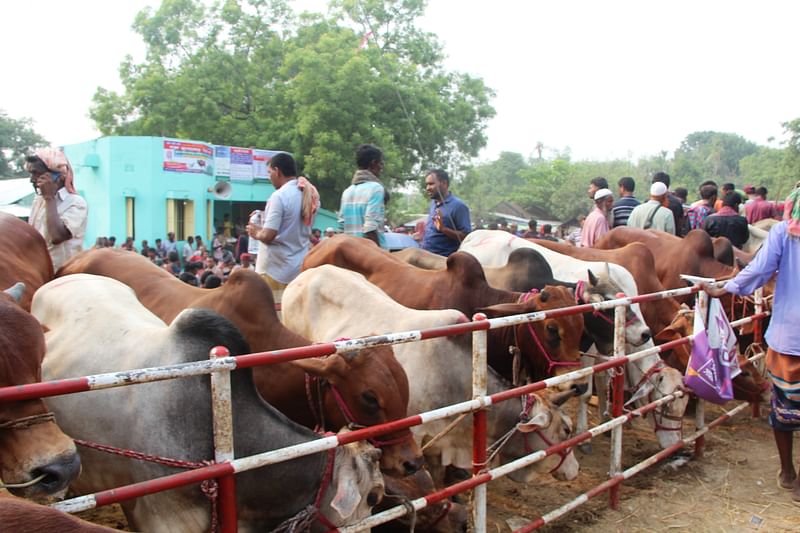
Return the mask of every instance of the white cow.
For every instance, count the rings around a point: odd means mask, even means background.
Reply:
[[[471,253],[485,266],[503,266],[514,249],[526,247],[534,249],[544,256],[552,268],[554,277],[565,282],[588,282],[590,273],[605,273],[613,286],[619,287],[620,291],[627,296],[637,296],[638,292],[633,276],[622,266],[610,263],[583,261],[557,252],[502,231],[478,230],[469,234],[461,244],[460,251]],[[640,385],[634,397],[655,400],[682,388],[682,377],[678,371],[668,368],[655,372],[654,366],[660,368],[662,364],[658,355],[654,354],[627,365],[626,379],[629,387]],[[664,411],[659,413],[656,422],[656,434],[661,446],[666,448],[680,440],[681,420],[689,398],[685,397],[672,402]],[[638,319],[626,327],[626,353],[634,353],[654,346],[649,333],[641,330],[647,327],[637,303],[630,308]],[[586,402],[591,394],[591,389],[582,399],[578,417],[577,431],[581,432],[587,427]],[[598,376],[599,389],[598,394],[603,408],[605,401],[604,376]],[[615,294],[606,294],[607,299],[613,298]],[[594,361],[586,359],[586,364]]]
[[[207,359],[210,348],[217,345],[227,346],[233,355],[250,351],[240,333],[229,321],[207,309],[189,309],[180,313],[169,327],[142,306],[130,288],[111,278],[80,274],[57,279],[41,287],[33,299],[32,312],[46,329],[47,355],[43,367],[44,378],[49,380],[175,364]],[[190,462],[213,459],[211,404],[209,377],[196,377],[55,397],[47,401],[63,428],[73,437]],[[326,470],[328,453],[322,453],[236,475],[240,532],[269,530],[314,503]],[[257,394],[249,368],[231,373],[235,456],[242,457],[316,439],[319,435],[294,423],[264,402]],[[350,524],[370,514],[370,509],[383,495],[383,483],[378,464],[379,452],[365,443],[336,448],[333,475],[320,506],[322,514],[336,525]],[[134,529],[152,532],[193,532],[209,530],[209,503],[197,484],[122,503],[127,517]],[[82,448],[83,472],[72,487],[83,494],[172,474],[179,470],[148,462],[143,462]]]
[[[317,341],[325,341],[344,336],[353,337],[421,329],[458,323],[466,320],[463,314],[454,310],[413,310],[395,302],[379,288],[370,283],[360,274],[329,265],[324,265],[304,272],[286,288],[283,298],[284,321],[288,328]],[[471,353],[469,339],[463,337],[431,339],[415,343],[394,345],[395,355],[408,375],[410,388],[409,413],[419,413],[471,398]],[[425,451],[431,466],[454,466],[465,469],[472,468],[472,437],[470,420],[466,419]],[[530,411],[529,429],[535,426],[552,442],[561,442],[569,436],[571,423],[557,405],[573,393],[566,392],[549,399],[536,396]],[[511,475],[512,479],[525,482],[532,479],[535,471],[549,471],[559,466],[553,474],[557,479],[575,479],[579,466],[571,451],[564,459],[556,455]],[[516,401],[506,401],[492,406],[489,412],[489,436],[495,442],[520,422],[520,404]],[[517,433],[500,449],[499,456],[506,462],[547,446],[538,433]],[[450,421],[445,420],[425,424],[414,429],[415,435],[421,443],[426,443],[446,427]],[[498,392],[510,386],[489,368],[488,389],[490,393]]]

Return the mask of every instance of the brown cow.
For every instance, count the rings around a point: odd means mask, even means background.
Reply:
[[[318,424],[312,403],[324,406],[324,419],[333,431],[349,424],[372,425],[405,417],[408,399],[408,384],[406,375],[396,360],[390,347],[377,347],[346,356],[334,355],[324,359],[307,359],[284,364],[254,367],[254,379],[258,390],[267,402],[300,424],[313,428]],[[168,324],[183,310],[191,307],[211,309],[230,320],[241,331],[251,348],[256,352],[310,345],[310,341],[284,327],[277,316],[271,291],[264,281],[252,271],[241,269],[233,273],[224,286],[214,289],[201,289],[182,282],[142,256],[125,251],[106,248],[86,251],[71,259],[58,271],[57,276],[79,273],[87,273],[111,277],[130,286],[144,306]],[[391,444],[384,447],[380,465],[384,471],[402,476],[415,472],[423,463],[422,454],[407,430],[381,437]],[[306,373],[319,379],[320,388],[312,387],[308,397],[306,383]],[[340,394],[346,408],[337,402]]]
[[[366,240],[344,235],[340,235],[324,241],[312,249],[303,262],[304,271],[327,263],[361,273],[372,283],[384,290],[391,298],[405,306],[417,309],[456,309],[468,316],[480,311],[491,317],[512,315],[574,305],[574,299],[571,291],[562,287],[550,287],[538,294],[505,291],[490,287],[477,260],[469,254],[457,252],[448,258],[446,270],[436,271],[419,269],[400,260]],[[561,363],[577,363],[580,358],[579,345],[583,327],[583,319],[579,314],[537,322],[488,331],[488,353],[491,365],[507,379],[514,380],[513,358],[509,357],[509,350],[521,350],[521,361],[530,379],[537,380],[548,376]]]
[[[739,266],[739,268],[743,268],[752,261],[754,254],[745,252],[733,246],[729,239],[725,237],[712,237],[713,242],[714,256],[718,261],[729,266]]]
[[[5,214],[0,214],[0,247],[4,252],[4,268],[0,269],[0,289],[16,286],[12,289],[0,294],[0,387],[41,382],[41,364],[45,354],[45,341],[41,326],[29,312],[32,291],[52,277],[52,265],[44,239],[25,222]],[[0,478],[7,484],[22,484],[41,477],[40,481],[29,487],[11,488],[13,493],[26,497],[36,497],[46,495],[63,495],[69,483],[80,472],[80,462],[73,441],[62,433],[42,400],[31,400],[22,402],[0,402]],[[27,285],[14,285],[22,279]]]
[[[639,294],[646,294],[662,291],[666,289],[656,275],[655,261],[652,253],[642,243],[632,243],[618,249],[606,250],[591,248],[577,247],[561,243],[537,239],[536,244],[560,253],[588,261],[601,261],[618,264],[628,270],[635,280]],[[667,327],[680,310],[679,304],[672,299],[663,299],[650,302],[639,303],[646,323],[653,332],[658,332]]]
[[[22,499],[0,494],[0,530],[15,533],[40,533],[44,532],[71,533],[103,533],[120,531],[84,521],[61,511],[42,505],[36,504]]]

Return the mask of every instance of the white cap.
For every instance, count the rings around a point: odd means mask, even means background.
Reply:
[[[667,187],[664,183],[660,182],[656,182],[651,185],[650,191],[650,195],[656,197],[665,195],[667,192]]]
[[[613,196],[613,195],[612,191],[607,188],[603,188],[598,190],[597,190],[594,195],[594,200],[596,201],[604,198],[609,196]]]
[[[335,232],[334,228],[330,227],[327,227],[325,230],[326,234],[328,232]]]

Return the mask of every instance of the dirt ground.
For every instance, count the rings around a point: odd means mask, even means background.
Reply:
[[[800,507],[791,503],[787,492],[778,489],[775,482],[778,460],[770,429],[764,417],[751,419],[749,409],[730,422],[714,429],[707,436],[704,456],[675,470],[662,463],[647,469],[622,485],[620,511],[609,509],[607,494],[602,494],[541,530],[548,532],[618,532],[622,533],[667,532],[800,532]],[[607,478],[609,438],[599,437],[593,440],[594,452],[588,456],[576,450],[582,468],[579,477],[571,482],[559,482],[548,476],[536,484],[521,485],[505,478],[492,483],[489,490],[489,533],[506,533],[560,506]],[[645,421],[635,421],[633,427],[624,428],[624,468],[629,467],[659,450],[652,432]],[[82,513],[82,518],[127,531],[125,520],[117,505]],[[721,408],[708,405],[706,417],[708,422],[722,412]],[[687,417],[686,434],[694,429]]]

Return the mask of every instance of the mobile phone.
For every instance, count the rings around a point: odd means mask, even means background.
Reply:
[[[50,171],[52,178],[53,182],[57,182],[60,177],[61,173],[59,172],[54,171]]]

